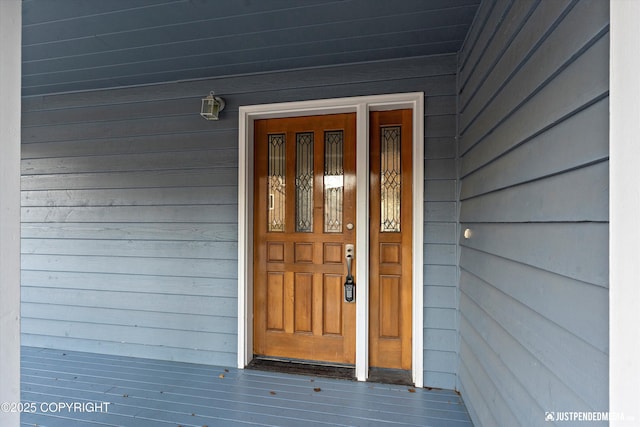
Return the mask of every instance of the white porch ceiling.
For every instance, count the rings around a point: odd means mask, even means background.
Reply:
[[[241,74],[449,53],[458,52],[481,0],[108,0],[23,0],[23,96],[35,95]]]

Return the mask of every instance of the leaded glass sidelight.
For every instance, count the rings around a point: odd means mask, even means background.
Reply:
[[[298,133],[296,136],[296,232],[313,232],[313,197],[314,159],[313,155],[314,135],[311,131],[307,133]]]
[[[401,187],[401,166],[400,159],[401,153],[400,140],[400,126],[381,127],[381,160],[380,183],[381,219],[381,232],[400,232]]]
[[[343,214],[343,191],[344,181],[343,150],[343,131],[325,131],[325,154],[324,177],[324,232],[342,232]]]
[[[285,190],[285,167],[286,163],[285,152],[285,134],[272,134],[268,136],[268,224],[267,228],[269,232],[284,232],[285,228],[285,209],[286,205]]]

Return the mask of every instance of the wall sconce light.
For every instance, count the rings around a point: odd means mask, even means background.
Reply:
[[[215,96],[212,90],[207,97],[202,99],[202,103],[200,115],[207,120],[219,120],[219,113],[224,109],[225,105],[225,101],[221,97]]]

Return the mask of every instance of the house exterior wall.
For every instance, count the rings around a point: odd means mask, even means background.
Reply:
[[[470,238],[460,237],[460,344],[459,387],[476,426],[513,425],[545,425],[546,411],[608,411],[608,106],[609,2],[599,0],[526,2],[498,0],[483,2],[459,57],[459,132],[460,214],[461,230],[470,229]]]
[[[237,288],[238,107],[242,105],[415,91],[425,91],[425,274],[424,333],[425,385],[454,388],[457,355],[456,308],[455,80],[456,55],[444,56],[243,76],[101,91],[24,98],[23,103],[22,186],[22,338],[25,345],[233,366],[236,360],[237,334]],[[200,99],[213,90],[228,102],[219,122],[207,122],[199,117]]]

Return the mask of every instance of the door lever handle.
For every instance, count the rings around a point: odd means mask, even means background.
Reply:
[[[352,260],[354,256],[354,245],[352,244],[346,244],[345,247],[345,256],[347,264],[347,269],[348,273],[347,274],[348,276],[352,276],[351,272],[351,268]]]
[[[347,266],[347,274],[346,279],[344,285],[344,298],[345,302],[351,302],[355,301],[355,283],[353,279],[352,272],[352,262],[354,254],[354,244],[346,244],[345,247],[345,255]]]

